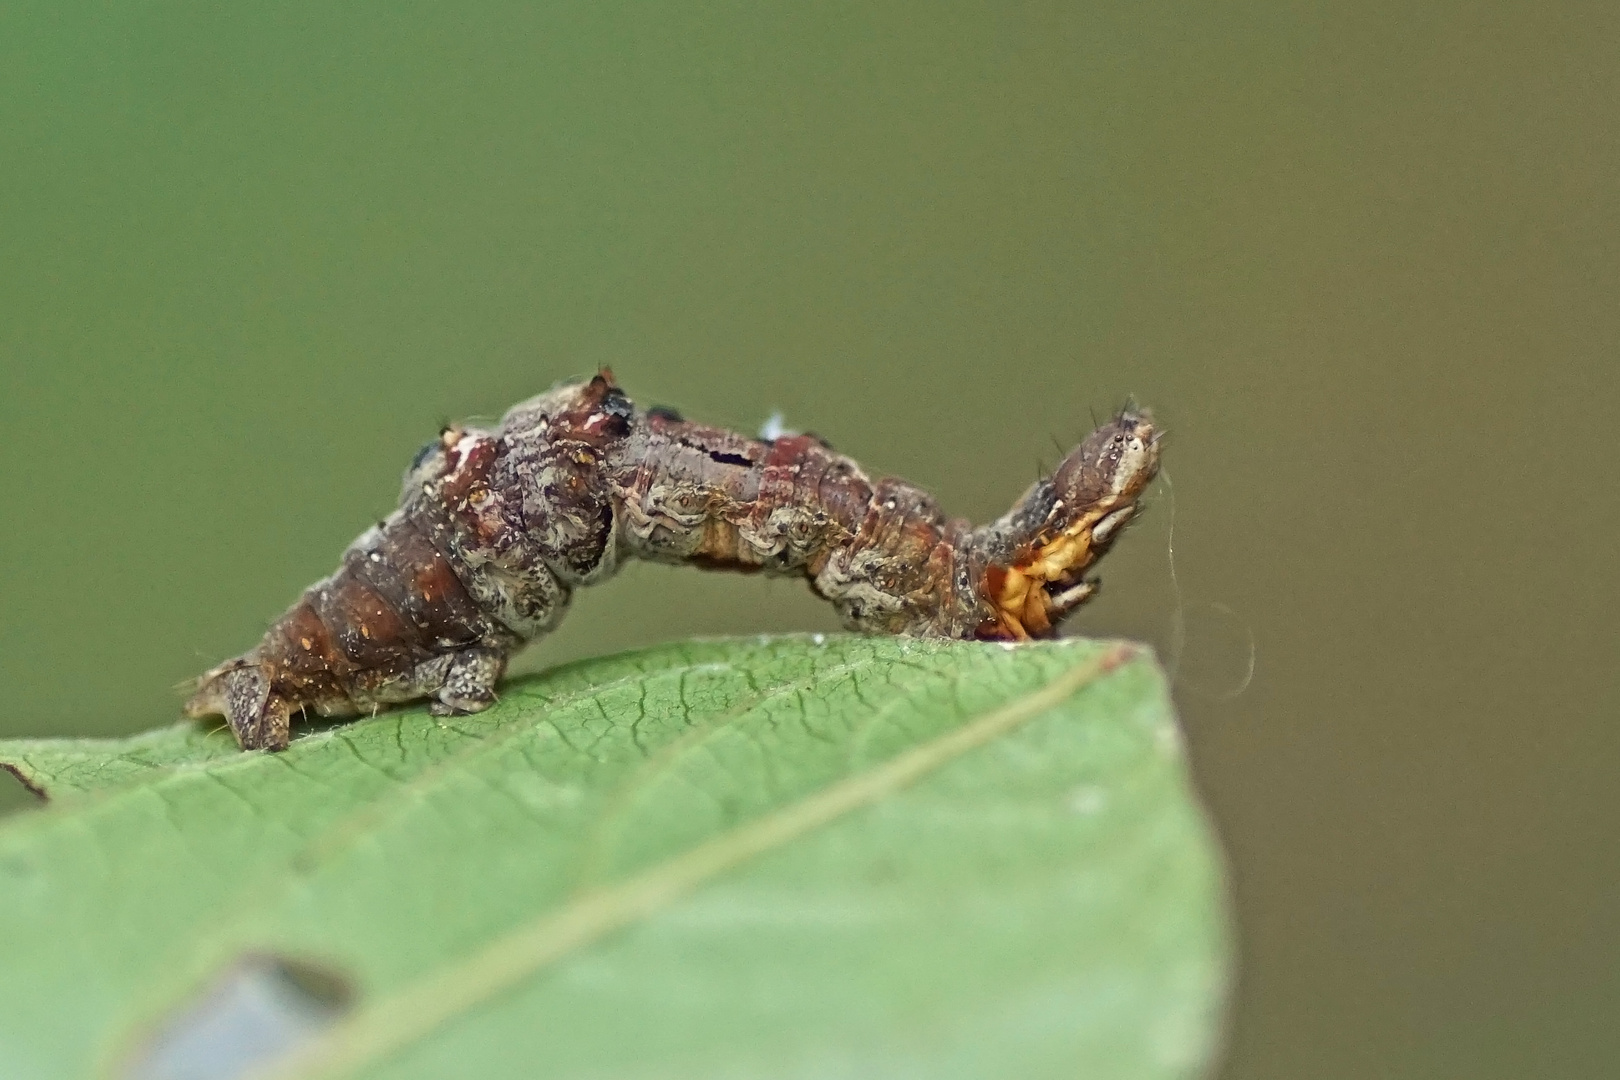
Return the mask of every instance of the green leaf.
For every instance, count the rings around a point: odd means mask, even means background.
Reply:
[[[1131,645],[1077,641],[1018,646],[821,636],[684,643],[572,665],[508,685],[497,708],[444,722],[412,708],[306,734],[281,755],[237,753],[227,734],[184,725],[123,740],[0,741],[0,759],[52,802],[0,821],[0,1042],[6,1074],[39,1078],[151,1075],[151,1053],[245,957],[276,955],[338,976],[355,990],[355,1008],[276,1066],[279,1076],[422,1077],[1171,1077],[1203,1072],[1214,1048],[1228,965],[1219,859],[1190,791],[1164,680],[1149,656]]]

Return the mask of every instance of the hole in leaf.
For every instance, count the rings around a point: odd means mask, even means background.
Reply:
[[[348,1011],[354,995],[349,982],[337,973],[307,961],[265,954],[247,955],[220,975],[199,997],[182,1007],[146,1040],[122,1075],[127,1080],[230,1080],[258,1070],[314,1037]]]

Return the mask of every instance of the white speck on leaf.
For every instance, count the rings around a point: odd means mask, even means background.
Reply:
[[[1072,790],[1067,797],[1068,808],[1076,814],[1088,816],[1098,813],[1106,807],[1108,797],[1105,789],[1095,785],[1082,785]]]

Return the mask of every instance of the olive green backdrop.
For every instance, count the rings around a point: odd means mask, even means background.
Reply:
[[[1075,629],[1148,638],[1178,665],[1178,692],[1199,779],[1232,858],[1243,960],[1225,1076],[1235,1078],[1610,1076],[1620,1063],[1620,862],[1615,622],[1617,349],[1620,342],[1620,38],[1612,5],[1020,4],[232,4],[0,2],[0,733],[118,733],[171,721],[177,681],[242,648],[394,498],[402,465],[447,417],[490,416],[561,378],[610,363],[635,399],[752,430],[774,408],[870,466],[927,484],[952,511],[995,515],[1065,445],[1134,392],[1168,424],[1167,485],[1103,567],[1106,589]],[[523,659],[527,668],[679,636],[834,626],[801,585],[641,566],[578,598],[568,623]]]

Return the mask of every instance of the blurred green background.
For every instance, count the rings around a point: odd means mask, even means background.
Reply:
[[[1073,629],[1152,640],[1174,664],[1198,779],[1231,856],[1242,954],[1226,1078],[1613,1076],[1620,1067],[1620,760],[1615,629],[1620,311],[1620,41],[1613,5],[1042,4],[662,5],[156,3],[0,3],[0,427],[11,440],[0,475],[0,734],[115,733],[166,723],[177,714],[176,682],[243,648],[362,528],[392,506],[403,464],[446,418],[489,417],[560,378],[611,364],[632,397],[752,431],[775,408],[868,465],[924,483],[953,511],[986,520],[1127,394],[1152,405],[1172,434],[1152,510],[1102,566],[1107,588]],[[834,628],[801,585],[640,566],[577,599],[573,616],[519,670],[691,634]]]

